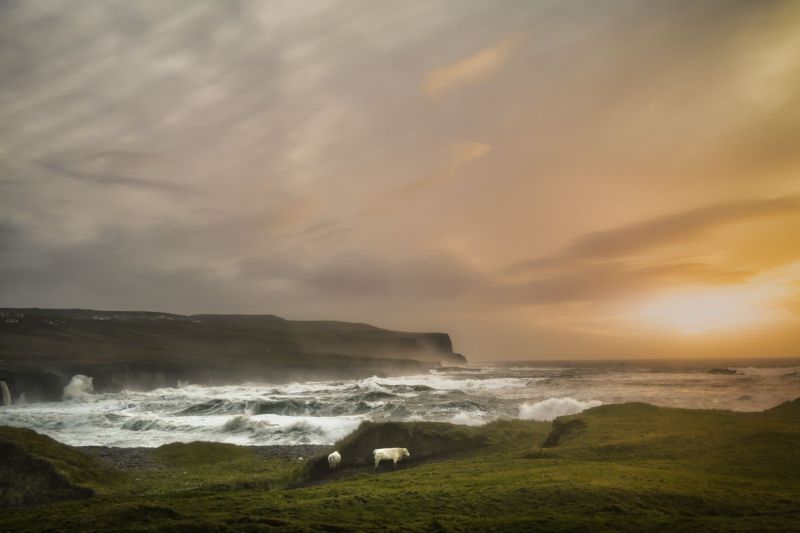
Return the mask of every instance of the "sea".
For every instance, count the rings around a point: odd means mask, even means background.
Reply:
[[[285,383],[249,383],[221,386],[204,386],[187,383],[180,386],[147,391],[124,390],[117,393],[93,393],[89,377],[76,376],[65,390],[65,401],[0,406],[0,424],[30,428],[72,446],[153,447],[172,442],[211,441],[255,445],[330,444],[350,433],[363,421],[438,421],[477,426],[498,419],[524,419],[545,421],[604,404],[643,402],[666,407],[744,411],[761,411],[800,397],[800,359],[777,360],[694,361],[568,361],[499,363],[437,368],[425,374],[394,377],[373,376],[363,379]]]

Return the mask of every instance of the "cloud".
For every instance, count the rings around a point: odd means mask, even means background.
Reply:
[[[477,142],[458,142],[450,144],[452,166],[457,167],[468,162],[482,157],[491,150],[491,145],[489,144]]]
[[[517,35],[486,48],[474,54],[432,71],[425,76],[422,85],[422,91],[428,98],[437,98],[466,86],[481,82],[487,79],[507,62],[511,54],[521,41],[521,37]]]
[[[450,179],[465,165],[470,162],[485,156],[491,149],[493,145],[472,141],[456,142],[450,144],[450,157],[445,165],[438,171],[430,175],[417,179],[398,189],[389,193],[391,200],[396,202],[399,197],[411,193],[416,192],[430,185]]]
[[[6,253],[18,250],[21,248],[24,241],[23,234],[19,227],[11,221],[0,219],[0,253]]]
[[[253,257],[240,262],[238,266],[238,275],[244,279],[265,283],[279,281],[292,286],[302,292],[307,291],[318,298],[335,300],[343,297],[347,302],[373,298],[375,294],[394,300],[433,300],[444,299],[461,300],[486,291],[491,282],[484,274],[471,268],[455,257],[439,253],[418,253],[408,257],[380,259],[361,254],[341,255],[316,260],[296,257]]]
[[[4,305],[133,307],[183,312],[270,312],[288,316],[365,320],[388,326],[436,327],[486,339],[487,357],[526,357],[545,340],[531,333],[529,315],[563,316],[559,328],[575,322],[575,309],[593,309],[587,321],[605,319],[609,304],[664,288],[744,282],[791,257],[792,236],[783,217],[763,221],[771,213],[793,215],[795,200],[757,200],[797,192],[797,75],[790,60],[797,46],[797,17],[770,4],[710,0],[700,6],[621,0],[572,7],[558,2],[472,2],[336,3],[141,1],[111,0],[86,6],[75,0],[59,2],[0,2],[0,214],[0,290]],[[576,339],[565,335],[548,345],[555,354],[568,352]],[[648,208],[673,214],[636,221]],[[610,208],[621,226],[604,232]],[[741,223],[747,223],[748,238],[733,242]],[[513,353],[503,349],[514,334],[521,340]],[[733,194],[749,200],[722,205]],[[771,261],[755,262],[754,247]],[[763,227],[770,244],[756,242]],[[468,328],[463,316],[477,317]]]
[[[519,281],[497,286],[496,293],[500,301],[508,303],[544,305],[572,302],[611,302],[650,290],[689,285],[721,285],[746,281],[753,273],[745,270],[729,269],[699,262],[669,262],[646,265],[638,265],[621,261],[582,265],[569,269],[561,269],[554,273],[540,276],[528,281]]]
[[[580,260],[617,258],[624,257],[637,252],[697,236],[716,227],[763,217],[800,212],[800,196],[784,196],[770,199],[751,200],[711,205],[645,220],[612,229],[593,232],[583,235],[557,254],[532,259],[514,265],[511,270],[519,272],[560,266]]]
[[[729,266],[718,258],[706,257],[673,257],[663,253],[663,248],[672,245],[684,245],[689,240],[698,238],[713,229],[766,217],[800,213],[800,197],[790,195],[773,198],[714,204],[640,221],[616,228],[588,233],[578,238],[559,252],[511,265],[500,277],[511,275],[504,289],[496,291],[502,301],[533,305],[553,305],[573,302],[612,303],[634,296],[670,288],[693,286],[705,287],[746,283],[761,272],[737,265]]]
[[[287,257],[277,256],[253,257],[239,262],[237,269],[239,278],[257,283],[279,283],[326,300],[343,299],[350,302],[371,299],[377,294],[392,301],[431,301],[468,302],[479,307],[502,305],[529,305],[546,306],[577,302],[604,302],[613,301],[657,287],[675,287],[695,284],[704,286],[737,283],[747,280],[753,273],[741,270],[730,270],[698,262],[678,262],[645,266],[632,265],[622,262],[612,262],[564,271],[530,280],[506,281],[471,266],[460,257],[441,253],[417,254],[409,257],[380,259],[366,255],[340,255],[320,260],[293,256]]]
[[[138,177],[134,174],[143,166],[159,158],[157,155],[127,151],[116,151],[110,150],[85,154],[77,153],[66,153],[53,155],[41,161],[42,166],[52,171],[89,184],[106,185],[120,185],[180,193],[189,192],[189,187],[167,180]]]

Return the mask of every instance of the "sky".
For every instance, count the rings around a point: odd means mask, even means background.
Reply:
[[[456,348],[472,361],[569,358],[734,357],[800,356],[800,22],[800,2],[750,1],[375,1],[1,1],[0,6],[0,306],[153,310],[181,313],[248,313],[367,322],[386,328],[450,332]]]

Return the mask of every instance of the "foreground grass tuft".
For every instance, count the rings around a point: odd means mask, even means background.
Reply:
[[[174,443],[163,445],[156,449],[153,454],[156,460],[168,466],[198,466],[209,465],[229,461],[253,459],[253,452],[246,447],[223,443],[198,442],[190,443]]]

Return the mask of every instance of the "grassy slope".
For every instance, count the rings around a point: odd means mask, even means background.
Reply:
[[[664,409],[641,404],[605,406],[575,416],[586,423],[565,432],[555,447],[538,448],[551,428],[551,424],[517,421],[493,423],[481,429],[489,444],[468,453],[378,474],[355,469],[330,482],[288,490],[280,490],[302,470],[296,462],[261,459],[245,450],[211,445],[169,446],[156,452],[164,467],[159,470],[130,473],[125,481],[113,480],[94,484],[99,496],[89,501],[60,503],[41,508],[19,508],[0,513],[0,530],[34,530],[51,528],[86,531],[179,529],[216,531],[261,530],[427,530],[633,530],[800,530],[800,402],[762,414]]]
[[[23,503],[38,503],[68,499],[86,498],[93,494],[90,485],[103,483],[115,478],[118,474],[113,468],[78,451],[63,445],[52,439],[27,429],[0,427],[0,505],[17,505]]]

